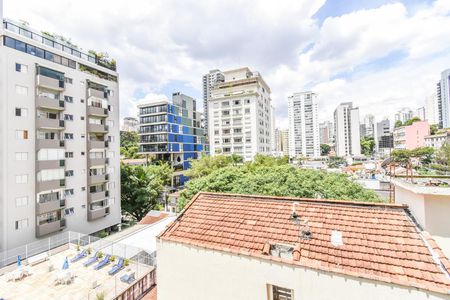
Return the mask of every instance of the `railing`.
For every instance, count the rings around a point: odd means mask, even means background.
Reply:
[[[125,290],[120,294],[112,299],[117,300],[131,300],[140,299],[152,289],[156,286],[156,267],[150,271],[150,272],[146,274]]]

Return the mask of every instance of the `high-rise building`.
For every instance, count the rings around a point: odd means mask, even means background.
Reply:
[[[289,136],[289,152],[290,157],[304,156],[309,157],[320,157],[319,127],[318,122],[318,105],[317,94],[309,91],[307,92],[295,93],[291,96],[288,97]]]
[[[234,153],[243,156],[246,161],[252,160],[257,153],[271,155],[271,146],[272,132],[270,88],[258,72],[252,72],[249,68],[245,67],[244,68],[236,69],[223,72],[224,78],[224,82],[216,83],[211,90],[211,97],[208,103],[208,113],[209,111],[208,123],[210,150],[211,155],[223,154],[228,155]]]
[[[203,122],[206,135],[208,132],[208,102],[211,97],[211,92],[212,88],[216,83],[223,82],[225,79],[223,74],[220,70],[216,69],[214,70],[210,70],[208,74],[203,75],[203,115],[204,119]]]
[[[437,84],[437,98],[438,108],[439,128],[450,128],[450,118],[449,113],[450,105],[449,100],[450,102],[450,69],[446,69],[441,74],[441,80]]]
[[[330,145],[334,143],[334,130],[333,123],[329,121],[326,121],[319,124],[319,130],[320,144],[326,144]]]
[[[402,108],[402,109],[398,111],[395,115],[395,122],[400,121],[403,123],[404,123],[412,118],[413,118],[414,115],[412,110],[408,108]]]
[[[374,116],[370,114],[367,115],[366,114],[363,121],[365,122],[362,124],[364,127],[364,134],[361,134],[361,136],[368,137],[374,137]]]
[[[437,96],[436,92],[435,92],[426,98],[426,105],[425,110],[426,116],[425,120],[427,120],[428,121],[430,125],[437,124],[439,123],[438,117],[439,119],[438,107]]]
[[[425,107],[419,107],[416,112],[416,116],[421,120],[426,120],[426,112]]]
[[[353,156],[361,154],[360,139],[360,130],[359,111],[358,107],[354,108],[352,102],[346,102],[339,105],[334,112],[335,136],[335,151],[338,156]]]
[[[390,122],[388,118],[376,123],[375,132],[375,150],[377,153],[386,154],[389,149],[393,148],[393,138],[392,133],[390,130]]]
[[[108,228],[121,223],[119,144],[119,88],[115,62],[84,52],[79,48],[59,38],[50,36],[13,21],[5,20],[1,31],[0,64],[2,71],[0,75],[0,118],[2,123],[0,134],[0,250],[9,249],[64,230],[69,230],[89,234]]]
[[[275,146],[274,155],[277,156],[282,156],[289,155],[289,131],[287,130],[282,130],[277,128],[276,130],[275,128],[274,138]]]
[[[123,131],[132,132],[137,132],[138,130],[138,119],[133,117],[125,117],[123,120],[123,125],[121,130]]]
[[[139,150],[140,153],[151,157],[158,161],[165,161],[170,163],[175,172],[174,175],[172,185],[176,187],[183,186],[187,179],[182,172],[190,167],[189,159],[198,159],[204,152],[205,137],[201,124],[201,113],[197,111],[197,105],[196,100],[186,95],[178,93],[173,93],[171,101],[165,99],[154,101],[151,103],[138,105],[140,145]]]

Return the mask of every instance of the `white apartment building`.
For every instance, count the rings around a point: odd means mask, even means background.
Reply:
[[[325,122],[319,123],[319,134],[320,144],[326,144],[330,145],[334,143],[334,127],[332,122],[328,121],[323,121]]]
[[[283,130],[276,128],[274,132],[274,139],[275,146],[274,155],[277,156],[288,156],[289,154],[289,130]]]
[[[428,121],[430,125],[437,124],[439,123],[438,117],[439,115],[438,109],[437,96],[436,92],[435,92],[430,95],[431,96],[426,97],[426,105],[425,110],[426,116],[425,120],[427,120]]]
[[[374,125],[374,116],[370,114],[366,115],[365,115],[363,124],[365,129],[365,137],[374,137],[374,130],[375,132]]]
[[[317,94],[309,91],[307,92],[295,93],[288,98],[289,137],[289,153],[290,157],[304,156],[311,157],[320,157],[320,151],[319,129],[318,120],[318,105]]]
[[[131,132],[137,132],[138,130],[138,119],[134,117],[127,117],[123,118],[123,124],[121,129],[122,131]]]
[[[208,133],[208,102],[211,97],[211,92],[212,88],[215,84],[219,82],[223,82],[225,79],[223,74],[220,70],[216,69],[214,70],[210,70],[208,74],[203,75],[202,79],[203,87],[203,108],[204,128],[206,133]]]
[[[425,107],[419,107],[416,112],[416,116],[421,120],[426,120],[427,116],[426,114],[426,110]]]
[[[249,68],[245,67],[223,72],[224,78],[224,82],[217,82],[213,87],[211,91],[211,97],[208,103],[208,126],[210,149],[210,155],[224,154],[228,155],[234,153],[243,156],[246,161],[252,160],[257,153],[271,155],[271,146],[272,132],[270,87],[269,87],[258,72],[252,72]]]
[[[0,121],[0,251],[13,248],[63,230],[90,233],[109,228],[121,222],[120,191],[119,138],[119,95],[118,76],[114,62],[84,53],[73,45],[9,20],[4,20],[0,32],[1,41],[0,48]]]
[[[334,112],[335,136],[335,147],[336,155],[341,156],[354,156],[361,155],[360,136],[360,130],[359,111],[358,107],[354,108],[352,102],[346,102],[339,105]]]
[[[441,72],[441,80],[437,84],[437,92],[436,90],[437,96],[438,110],[439,128],[450,128],[450,118],[449,114],[450,106],[450,69],[447,69]]]
[[[404,123],[410,119],[413,118],[414,115],[412,110],[408,108],[402,108],[402,109],[398,111],[395,115],[395,122],[400,121],[403,123]]]

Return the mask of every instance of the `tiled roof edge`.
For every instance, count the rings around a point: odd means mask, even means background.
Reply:
[[[340,204],[357,206],[361,206],[370,207],[370,206],[377,207],[382,207],[404,209],[408,207],[406,204],[386,203],[374,202],[352,201],[348,200],[328,199],[303,198],[296,197],[282,196],[259,195],[249,194],[221,193],[223,192],[200,192],[193,197],[195,198],[200,195],[218,195],[236,197],[256,198],[260,198],[270,200],[278,200],[299,201],[328,204]]]

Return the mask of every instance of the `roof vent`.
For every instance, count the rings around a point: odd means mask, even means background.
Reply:
[[[343,245],[342,234],[342,232],[341,231],[333,230],[331,234],[331,241],[332,245],[336,247],[341,246]]]
[[[294,202],[292,206],[292,213],[290,219],[294,221],[299,227],[299,231],[300,231],[299,235],[301,239],[305,239],[308,240],[312,238],[312,233],[308,224],[308,219],[306,218],[302,220],[301,219],[299,215],[297,214],[296,209],[297,202]]]
[[[294,247],[290,245],[282,244],[277,244],[279,243],[275,244],[271,244],[270,247],[270,255],[272,256],[281,258],[286,259],[293,259],[293,255]]]

